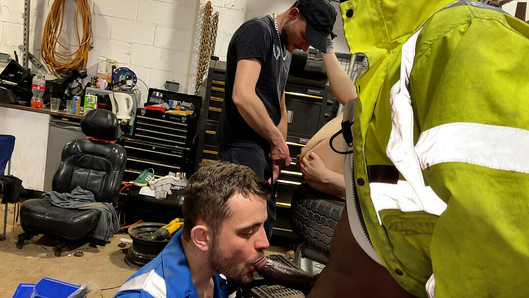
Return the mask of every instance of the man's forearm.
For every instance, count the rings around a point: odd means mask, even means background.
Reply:
[[[340,198],[345,198],[345,181],[343,175],[327,169],[321,176],[319,180],[307,180],[307,181],[311,187],[319,191],[333,195]]]
[[[338,59],[334,53],[323,54],[323,59],[330,86],[332,92],[336,98],[341,104],[345,104],[347,101],[355,99],[357,97],[356,90],[355,86],[345,71],[339,63]]]
[[[261,100],[257,95],[255,91],[255,87],[260,76],[261,62],[256,59],[242,59],[237,64],[234,86],[232,97],[233,101],[237,107],[239,112],[247,124],[270,144],[274,146],[284,141],[282,134],[275,124],[274,124]]]
[[[248,125],[262,137],[271,144],[275,144],[279,142],[279,140],[283,140],[283,135],[279,128],[275,126],[268,114],[266,109],[257,95],[253,96],[250,95],[246,96],[242,96],[234,100],[241,115]]]
[[[278,128],[282,134],[285,141],[287,139],[288,119],[288,113],[286,108],[285,93],[283,93],[281,101],[281,120],[278,126]]]

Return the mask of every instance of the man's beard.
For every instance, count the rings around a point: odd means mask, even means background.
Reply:
[[[213,246],[211,252],[209,255],[208,260],[212,269],[226,276],[228,280],[234,281],[245,284],[250,283],[253,279],[253,272],[250,271],[250,267],[255,260],[253,260],[249,263],[243,262],[237,256],[233,257],[229,257],[223,254],[219,247],[217,239],[214,239]]]

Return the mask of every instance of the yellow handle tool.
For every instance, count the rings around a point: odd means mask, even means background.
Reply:
[[[170,238],[177,230],[183,226],[184,222],[178,218],[176,218],[169,223],[163,226],[156,231],[151,235],[151,239],[154,240],[161,240]]]

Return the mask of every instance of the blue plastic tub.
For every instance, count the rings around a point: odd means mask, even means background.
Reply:
[[[46,277],[44,277],[36,284],[22,283],[18,286],[13,297],[14,298],[66,298],[75,291],[80,288],[80,285],[71,284],[58,280]]]
[[[31,283],[20,283],[17,288],[13,296],[13,298],[24,298],[31,297],[32,294],[35,286],[35,284]]]

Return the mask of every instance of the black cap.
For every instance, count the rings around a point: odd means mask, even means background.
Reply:
[[[325,53],[326,51],[326,39],[329,34],[333,39],[336,35],[332,31],[336,19],[337,13],[333,6],[331,4],[329,0],[298,0],[294,5],[299,9],[300,13],[307,21],[306,34],[309,44],[315,48]]]

